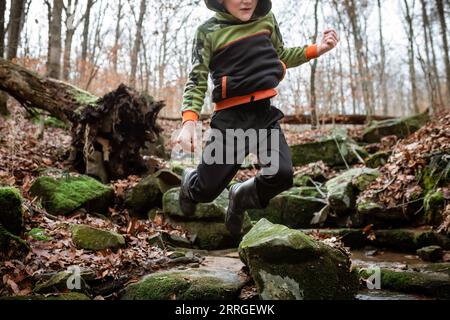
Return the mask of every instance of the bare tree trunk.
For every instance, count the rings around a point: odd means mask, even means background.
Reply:
[[[436,0],[437,9],[439,17],[441,29],[443,47],[445,67],[446,72],[447,94],[447,103],[445,107],[449,107],[450,95],[450,66],[449,47],[447,37],[447,30],[446,19],[443,0]]]
[[[62,12],[64,4],[63,0],[54,0],[53,2],[52,19],[49,28],[51,42],[50,47],[49,62],[48,64],[49,68],[47,72],[48,76],[55,79],[61,79],[61,65],[62,43],[61,35],[62,25]]]
[[[418,102],[417,85],[416,73],[415,64],[415,51],[414,42],[415,36],[413,24],[413,19],[411,10],[415,9],[409,7],[408,0],[404,0],[405,10],[405,17],[408,29],[407,33],[409,45],[408,51],[409,55],[409,71],[410,75],[412,99],[413,109],[416,114],[420,113]]]
[[[95,4],[95,0],[87,0],[87,5],[84,17],[84,23],[82,39],[81,59],[80,64],[81,62],[80,69],[80,77],[82,81],[84,80],[85,76],[86,67],[88,51],[89,30],[90,24],[90,20],[91,10],[94,4]]]
[[[118,10],[116,19],[115,39],[114,43],[112,59],[113,67],[114,72],[117,74],[118,70],[118,57],[120,46],[121,25],[121,21],[123,17],[122,11],[123,9],[123,4],[122,0],[119,0],[118,5]]]
[[[0,0],[0,58],[3,58],[4,56],[5,46],[4,48],[5,34],[5,22],[6,4],[6,0]]]
[[[310,91],[310,99],[311,99],[310,103],[311,113],[311,127],[313,130],[318,128],[318,122],[316,106],[317,97],[316,94],[315,80],[316,72],[318,62],[315,58],[311,67]],[[314,17],[315,25],[314,34],[312,40],[313,43],[316,43],[318,36],[318,12],[319,0],[316,0],[314,8]]]
[[[389,111],[388,102],[387,84],[386,77],[386,52],[384,43],[383,26],[381,0],[377,0],[379,20],[380,54],[381,61],[380,72],[380,83],[382,91],[382,105],[383,115],[387,115]]]
[[[430,109],[434,112],[438,105],[438,99],[439,95],[437,93],[438,89],[436,83],[436,79],[433,70],[432,60],[430,54],[431,50],[430,49],[430,39],[429,35],[428,30],[430,26],[429,22],[427,6],[425,0],[421,0],[422,14],[422,21],[423,29],[425,44],[426,62],[424,70],[425,75],[427,80],[429,90]]]
[[[373,115],[373,108],[371,99],[370,86],[370,80],[369,73],[367,69],[367,58],[364,52],[364,47],[360,29],[354,0],[345,0],[344,4],[349,17],[352,28],[352,32],[355,44],[355,48],[357,57],[358,67],[358,72],[362,78],[361,83],[362,92],[366,111],[368,116],[368,122],[370,122]]]
[[[75,0],[72,11],[72,0],[67,0],[67,6],[65,7],[66,19],[65,18],[66,31],[64,48],[63,63],[63,78],[65,81],[69,80],[70,73],[71,69],[71,56],[73,37],[78,26],[74,20],[75,13],[77,9],[78,4],[78,0]]]
[[[134,44],[131,56],[131,64],[130,85],[134,88],[136,85],[136,78],[138,59],[138,55],[140,50],[142,38],[142,33],[143,23],[146,11],[146,0],[141,0],[139,17],[136,26],[136,31]]]
[[[150,169],[140,153],[141,148],[145,147],[145,141],[156,142],[162,129],[156,124],[157,115],[164,106],[164,102],[155,102],[141,95],[132,89],[122,85],[116,90],[100,98],[67,83],[50,78],[45,78],[9,61],[0,58],[0,90],[5,91],[12,96],[27,109],[34,108],[46,111],[53,116],[72,124],[72,147],[70,161],[79,172],[99,177],[102,181],[107,182],[111,179],[121,179],[133,174],[141,174]]]
[[[16,58],[19,44],[20,42],[20,38],[22,22],[22,18],[24,13],[25,5],[25,0],[12,0],[11,2],[9,22],[8,31],[8,37],[7,54],[6,58],[9,60]],[[0,115],[8,116],[10,113],[7,108],[8,95],[4,94],[0,94]]]

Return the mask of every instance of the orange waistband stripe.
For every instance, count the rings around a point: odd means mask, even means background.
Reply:
[[[260,100],[274,97],[278,95],[278,93],[276,89],[266,89],[268,90],[264,90],[258,91],[248,95],[230,98],[222,101],[216,104],[215,109],[215,111],[219,111],[225,109],[235,106]]]
[[[197,122],[199,119],[199,115],[195,112],[190,110],[186,110],[188,111],[183,112],[182,117],[183,118],[182,122],[183,126],[185,122],[189,121],[193,121]]]
[[[312,59],[317,58],[319,57],[318,50],[318,46],[319,45],[315,44],[307,47],[306,52],[306,57],[308,60]]]

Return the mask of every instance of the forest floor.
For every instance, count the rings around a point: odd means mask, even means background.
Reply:
[[[128,284],[136,282],[144,275],[160,270],[174,268],[181,264],[170,257],[173,252],[150,245],[147,240],[149,236],[162,231],[177,235],[184,236],[184,230],[172,228],[158,219],[145,221],[131,218],[123,205],[124,195],[127,189],[132,188],[140,181],[140,177],[131,176],[127,179],[111,182],[115,192],[115,205],[110,207],[110,219],[92,215],[82,209],[67,217],[53,216],[39,208],[36,199],[28,194],[33,181],[46,168],[57,168],[66,171],[67,165],[66,160],[71,141],[70,132],[63,129],[47,127],[41,140],[36,137],[39,127],[36,122],[26,118],[22,108],[15,103],[11,103],[10,108],[12,115],[9,119],[0,118],[0,181],[5,185],[17,187],[25,198],[24,211],[26,233],[36,227],[46,230],[47,241],[39,241],[30,236],[26,239],[32,250],[24,257],[10,259],[0,265],[0,296],[5,295],[25,296],[30,294],[37,283],[55,273],[75,265],[94,271],[95,283],[93,290],[96,299],[117,299],[121,289]],[[77,249],[73,243],[67,225],[81,223],[118,232],[124,236],[128,246],[115,252],[109,250],[96,252]],[[403,193],[393,198],[400,201],[408,190],[402,183],[409,176],[405,167],[418,165],[419,158],[414,155],[436,148],[439,143],[448,143],[448,139],[435,136],[429,131],[430,137],[429,143],[418,144],[415,150],[410,150],[411,162],[407,164],[399,162],[389,169],[399,178],[391,184],[390,193]],[[313,141],[316,137],[329,133],[329,129],[323,130],[297,132],[285,131],[289,145]],[[170,139],[169,134],[179,126],[177,122],[161,121],[167,143]],[[254,287],[247,287],[241,294],[242,299],[253,299],[256,294]],[[244,180],[256,174],[256,170],[243,170],[237,175],[237,180]],[[361,136],[362,127],[350,130],[350,135],[357,139]],[[328,178],[334,177],[336,172],[324,165],[323,172]],[[395,151],[396,142],[385,141],[384,149]],[[222,255],[226,257],[237,258],[235,253],[231,252]],[[215,263],[213,258],[207,258],[205,263]],[[192,266],[195,260],[183,262]],[[375,183],[373,189],[379,189],[379,185]],[[306,167],[296,167],[296,172]],[[401,153],[406,150],[396,150]],[[398,261],[406,256],[402,255]],[[445,124],[450,128],[450,123]]]

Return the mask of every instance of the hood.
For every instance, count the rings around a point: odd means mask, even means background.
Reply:
[[[258,18],[262,17],[266,15],[270,12],[272,8],[272,4],[271,0],[259,0],[255,11],[253,16],[251,20],[254,20]],[[216,0],[205,0],[205,3],[207,7],[211,10],[216,12],[225,17],[230,18],[233,20],[238,20],[232,16],[225,8],[225,7]]]

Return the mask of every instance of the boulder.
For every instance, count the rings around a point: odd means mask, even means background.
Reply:
[[[365,158],[365,163],[368,168],[378,168],[384,166],[387,162],[390,156],[390,153],[388,152],[381,151],[371,155],[366,159]]]
[[[41,199],[42,206],[46,209],[48,213],[56,215],[68,215],[81,208],[101,214],[108,214],[108,208],[114,204],[114,191],[112,187],[103,184],[93,178],[87,176],[54,178],[47,176],[37,178],[30,190],[30,194]]]
[[[150,209],[157,207],[161,207],[161,201],[163,193],[161,192],[158,179],[154,174],[152,174],[144,178],[134,187],[126,193],[125,198],[125,205],[129,210],[131,215],[138,217],[145,217]]]
[[[316,188],[310,187],[302,187],[300,188],[292,188],[271,199],[267,208],[263,209],[254,209],[248,210],[249,215],[252,220],[259,220],[264,218],[273,223],[282,224],[292,228],[310,228],[315,215],[323,209],[327,204],[324,198],[325,191],[322,189],[320,193]]]
[[[430,262],[434,262],[441,261],[443,258],[443,249],[439,246],[428,246],[417,250],[417,255],[424,261]]]
[[[233,300],[238,298],[240,291],[245,284],[245,280],[236,273],[225,269],[222,270],[213,268],[205,268],[201,269],[192,269],[177,271],[167,271],[155,273],[146,277],[141,281],[126,288],[121,300]]]
[[[123,236],[117,233],[109,231],[99,229],[95,228],[85,225],[72,225],[72,239],[77,248],[96,251],[110,249],[114,250],[119,248],[125,246],[125,240]]]
[[[378,170],[366,168],[357,168],[355,169],[351,169],[343,173],[335,178],[328,181],[325,186],[328,193],[328,199],[331,209],[337,214],[353,212],[355,208],[357,195],[362,191],[379,176]]]
[[[244,238],[239,247],[239,253],[242,260],[248,267],[257,287],[260,297],[265,300],[320,300],[343,299],[353,299],[358,291],[359,284],[357,275],[351,271],[351,264],[348,254],[342,249],[333,247],[317,241],[298,230],[293,230],[281,225],[273,224],[262,218]]]
[[[369,155],[365,150],[349,139],[347,139],[340,137],[332,137],[321,141],[290,146],[294,166],[301,166],[320,161],[322,161],[328,165],[335,166],[345,165],[345,163],[350,164],[357,162],[359,157],[365,158]]]
[[[200,249],[211,250],[225,249],[239,246],[239,239],[233,238],[226,228],[224,222],[228,204],[228,190],[224,190],[222,194],[211,203],[201,203],[197,205],[197,209],[194,215],[188,217],[184,215],[179,206],[179,196],[180,188],[174,188],[165,193],[163,197],[163,211],[166,222],[175,228],[180,227],[189,233],[190,239],[194,245]],[[245,233],[251,228],[251,221],[246,213],[243,227]]]
[[[363,136],[363,140],[368,143],[375,143],[380,141],[384,137],[394,135],[400,138],[404,138],[419,130],[422,127],[429,121],[430,121],[430,117],[428,113],[423,113],[411,117],[392,119],[381,121],[373,121],[369,127],[365,129]]]
[[[18,235],[22,232],[23,226],[23,217],[22,204],[23,200],[21,194],[19,190],[15,188],[6,187],[2,187],[0,190],[0,224],[8,231],[13,234]]]
[[[424,223],[428,225],[438,226],[441,225],[445,218],[443,214],[446,203],[442,189],[432,190],[426,194],[424,201]]]

